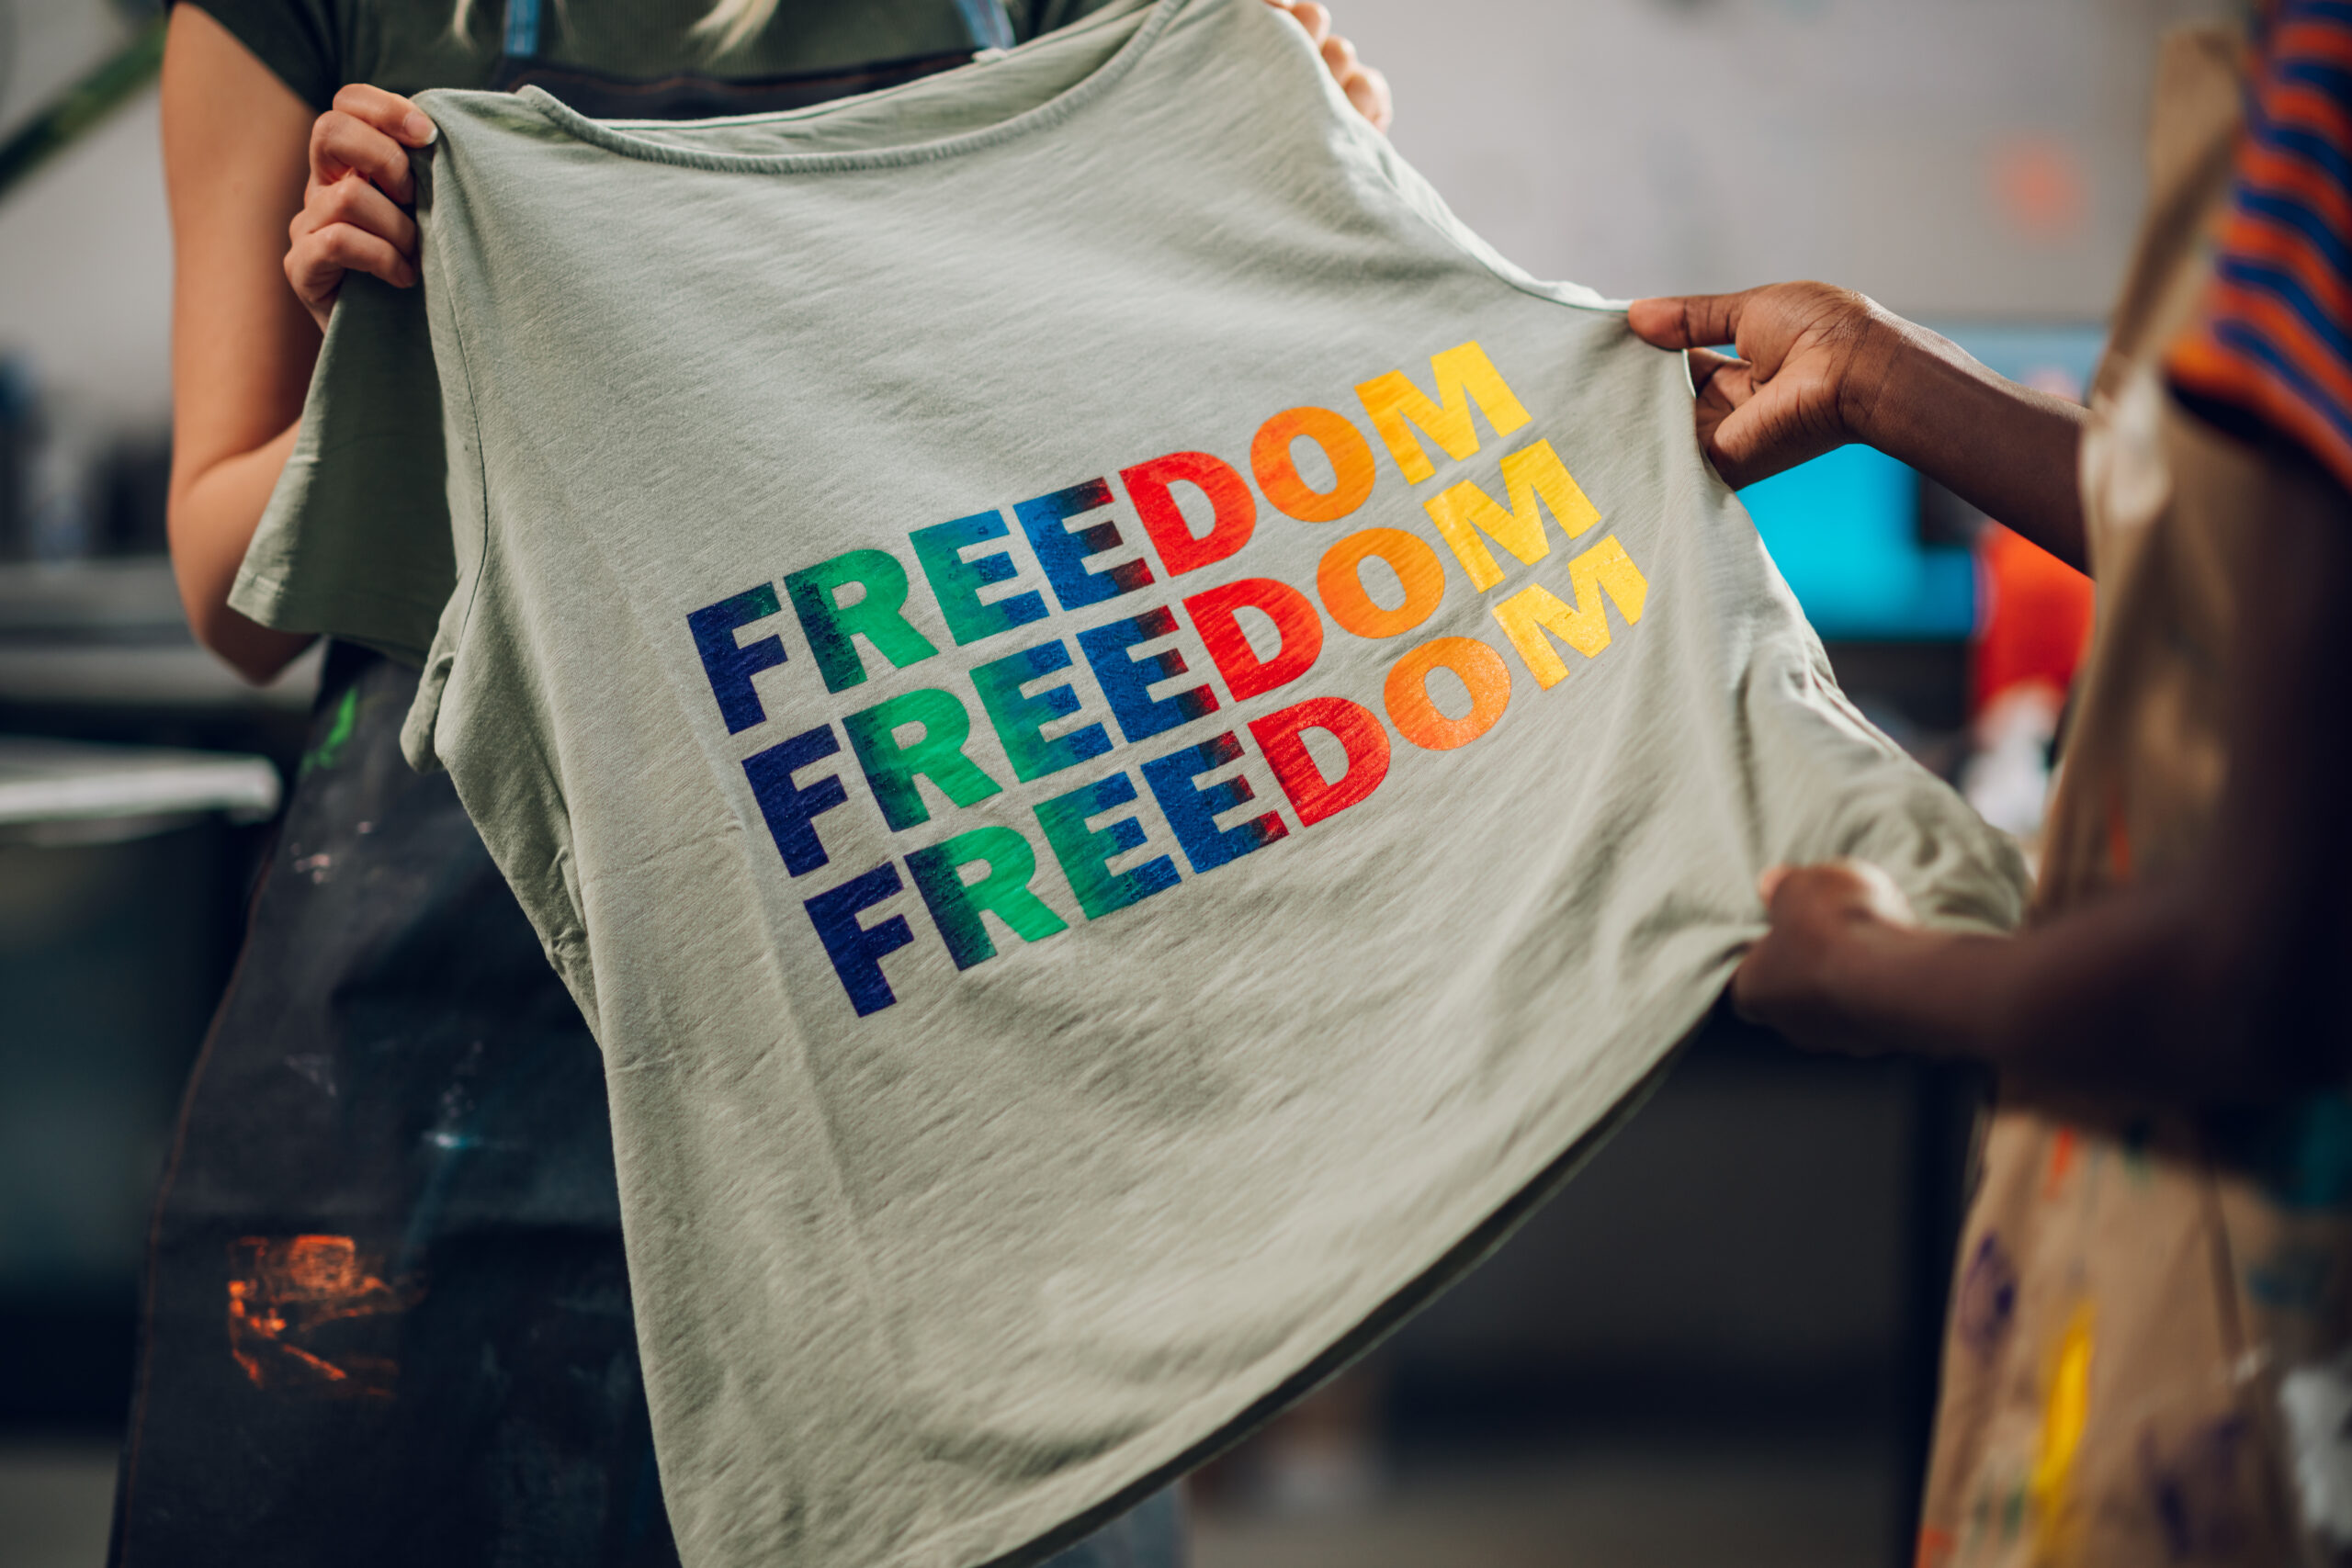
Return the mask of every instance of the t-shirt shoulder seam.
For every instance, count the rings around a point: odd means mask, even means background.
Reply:
[[[1598,299],[1589,301],[1565,299],[1555,290],[1526,277],[1517,276],[1495,265],[1491,259],[1427,212],[1396,176],[1383,158],[1375,156],[1371,160],[1383,184],[1400,198],[1410,214],[1451,246],[1477,265],[1484,272],[1518,291],[1543,301],[1566,309],[1602,316],[1623,316],[1624,304]],[[1360,134],[1377,136],[1381,133],[1366,126]]]

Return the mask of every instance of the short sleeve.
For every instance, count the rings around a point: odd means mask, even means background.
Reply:
[[[447,497],[442,405],[425,310],[419,289],[399,290],[355,273],[344,284],[306,399],[295,446],[251,543],[228,602],[233,609],[264,625],[288,631],[328,634],[370,647],[412,666],[422,666],[458,580]]]
[[[344,81],[338,24],[329,0],[195,0],[198,8],[217,21],[303,100],[318,111],[325,112]]]
[[[2213,274],[2197,325],[2171,350],[2166,367],[2176,389],[2195,410],[2228,428],[2262,425],[2299,444],[2343,486],[2352,490],[2352,9],[2332,0],[2283,0],[2267,19],[2258,73],[2246,96],[2245,123],[2236,147],[2232,199],[2213,247]]]

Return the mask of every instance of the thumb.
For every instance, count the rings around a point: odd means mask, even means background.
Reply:
[[[1671,349],[1703,348],[1736,342],[1742,310],[1754,289],[1734,294],[1649,298],[1633,301],[1628,310],[1628,325],[1638,337],[1658,347]]]

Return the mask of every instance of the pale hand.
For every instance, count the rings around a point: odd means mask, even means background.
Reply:
[[[429,144],[436,133],[431,122],[407,98],[366,85],[350,85],[337,92],[334,107],[312,123],[304,204],[291,221],[284,271],[293,290],[323,332],[346,273],[359,271],[402,288],[416,280],[417,226],[406,209],[414,199],[408,150]]]
[[[1266,0],[1276,9],[1287,12],[1306,29],[1311,41],[1316,44],[1328,70],[1349,101],[1374,128],[1385,133],[1393,120],[1393,101],[1385,74],[1360,61],[1351,41],[1331,32],[1331,16],[1325,6],[1314,0]]]

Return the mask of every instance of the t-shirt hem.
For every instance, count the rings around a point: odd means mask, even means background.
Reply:
[[[242,570],[228,597],[229,607],[260,625],[281,631],[328,635],[368,648],[413,668],[422,669],[427,660],[429,643],[419,642],[406,628],[436,617],[441,601],[408,595],[344,591],[332,604],[305,604],[284,578]]]
[[[1438,1259],[1388,1292],[1368,1314],[1356,1305],[1328,1314],[1310,1337],[1335,1334],[1327,1348],[1289,1377],[1238,1409],[1214,1396],[1190,1404],[1156,1426],[1160,1429],[1195,1429],[1203,1417],[1212,1418],[1207,1437],[1194,1440],[1102,1501],[1012,1551],[980,1561],[979,1568],[1034,1568],[1095,1532],[1170,1483],[1247,1438],[1295,1402],[1363,1356],[1491,1255],[1582,1168],[1655,1092],[1713,1012],[1736,957],[1724,959],[1721,975],[1700,990],[1701,1003],[1670,1012],[1659,1033],[1672,1043],[1648,1052],[1650,1065],[1615,1095],[1611,1106],[1528,1176],[1487,1187],[1472,1209],[1482,1215]],[[1031,1498],[928,1538],[876,1564],[876,1568],[917,1568],[938,1561],[938,1550],[969,1537],[989,1521],[1027,1510],[1049,1516],[1059,1511]]]

